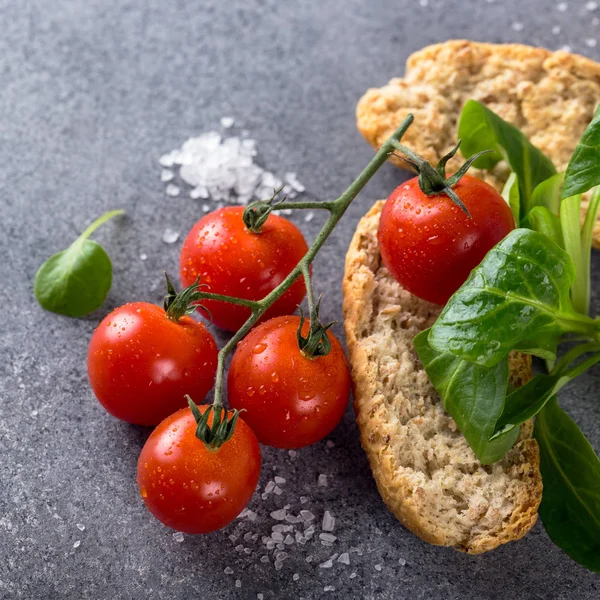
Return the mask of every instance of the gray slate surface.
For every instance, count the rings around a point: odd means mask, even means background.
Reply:
[[[149,431],[124,424],[105,414],[88,389],[85,361],[88,340],[99,319],[115,306],[134,299],[160,300],[162,268],[176,272],[179,244],[167,245],[160,240],[167,225],[185,234],[199,215],[199,204],[187,198],[167,199],[159,179],[158,156],[195,134],[218,127],[220,117],[230,115],[259,142],[260,163],[276,173],[295,170],[311,196],[325,199],[339,194],[373,154],[354,128],[354,105],[364,90],[401,74],[407,54],[429,43],[458,36],[491,41],[524,41],[556,48],[565,44],[596,59],[597,22],[583,0],[569,1],[567,9],[547,0],[491,2],[466,0],[384,1],[170,0],[0,0],[0,264],[2,312],[0,331],[0,597],[36,599],[241,598],[362,598],[366,599],[561,598],[600,598],[600,579],[576,565],[551,544],[539,524],[526,539],[477,558],[426,545],[410,534],[387,512],[378,495],[360,446],[351,410],[331,437],[333,449],[322,442],[291,459],[286,453],[265,448],[262,487],[275,473],[287,478],[283,494],[251,502],[259,517],[206,537],[186,537],[181,544],[144,510],[134,480],[137,455]],[[43,312],[32,299],[32,281],[39,263],[71,241],[92,218],[115,206],[127,209],[127,221],[106,225],[97,235],[115,261],[114,284],[105,308],[85,320],[71,320]],[[269,512],[288,503],[297,509],[302,494],[319,520],[326,508],[336,516],[335,549],[315,544],[292,549],[281,572],[260,561],[262,542],[242,542],[252,553],[239,552],[227,536],[248,530],[263,535],[270,531]],[[377,198],[386,196],[404,175],[386,166],[357,200],[315,264],[317,288],[326,292],[325,318],[340,318],[340,283],[344,253],[357,220]],[[599,369],[566,390],[563,402],[596,447],[600,449]],[[332,553],[351,549],[351,566],[315,567]],[[317,233],[317,220],[301,226],[308,236]],[[330,476],[327,489],[315,485],[320,472]],[[600,284],[599,256],[593,261],[596,290]]]

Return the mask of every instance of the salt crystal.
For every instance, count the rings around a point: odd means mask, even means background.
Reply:
[[[556,7],[559,12],[565,12],[568,10],[568,6],[567,2],[560,2]]]
[[[300,577],[298,573],[294,573],[292,578],[294,581],[298,581]]]
[[[194,187],[189,193],[189,196],[193,199],[205,199],[209,198],[209,193],[207,188],[203,186]],[[207,204],[203,206],[208,206]]]
[[[257,600],[264,600],[264,595],[262,593],[258,593],[257,596]]]
[[[319,536],[321,540],[326,541],[332,543],[336,541],[337,537],[330,533],[321,533]]]
[[[256,521],[257,515],[257,513],[251,510],[248,510],[246,516],[248,520],[252,522]]]
[[[271,493],[275,487],[275,482],[273,481],[269,481],[265,487],[265,493]]]
[[[226,568],[225,566],[224,573],[227,574],[233,574],[234,572],[234,571],[231,567],[227,566]]]
[[[165,167],[170,167],[174,165],[174,162],[173,157],[171,153],[163,155],[159,158],[159,164],[160,164]]]
[[[239,537],[234,534],[230,534],[229,537],[229,538],[231,542],[235,542],[238,538]]]
[[[170,228],[166,228],[164,232],[162,237],[162,241],[168,244],[172,244],[176,242],[179,239],[180,233]]]
[[[350,574],[349,578],[352,579],[356,578],[358,573],[354,572]]]
[[[281,542],[276,544],[276,548],[279,550],[284,550],[286,546],[285,546],[283,542]]]
[[[383,567],[383,565],[379,564],[377,564],[374,566],[375,570],[380,571],[378,572],[382,571]]]
[[[283,491],[280,487],[276,485],[273,490],[273,493],[277,495],[281,495],[283,492]]]
[[[375,527],[374,530],[375,533],[379,535],[382,535],[383,534],[382,530],[377,527]]]
[[[79,531],[84,531],[85,529],[85,525],[84,525],[80,523],[76,524],[77,529],[81,530]]]
[[[332,557],[325,561],[319,564],[319,568],[331,568],[333,565],[333,561],[337,558],[337,554],[334,554]]]
[[[322,540],[320,542],[322,546],[329,547],[333,547],[334,545],[334,543],[328,541]]]
[[[244,540],[246,541],[250,541],[252,537],[252,533],[250,532],[246,532],[243,537]]]
[[[568,53],[572,52],[572,48],[570,45],[566,44],[561,47],[561,50]]]
[[[79,547],[81,543],[81,542],[82,541],[78,540],[73,543],[73,548],[75,548],[75,549]]]
[[[273,511],[270,513],[270,517],[276,520],[284,520],[286,515],[286,510],[284,509],[279,509],[281,510]]]
[[[166,192],[168,196],[174,197],[178,196],[180,193],[180,187],[176,185],[172,184],[168,184],[166,188]]]
[[[595,11],[598,7],[598,2],[592,1],[588,1],[585,6],[588,11]]]
[[[202,210],[204,213],[208,213],[210,210],[210,206],[206,204],[203,204],[202,206]]]
[[[282,542],[284,539],[284,537],[282,533],[278,532],[273,532],[271,536],[273,540],[274,540],[277,542]]]
[[[239,514],[237,517],[237,519],[241,519],[246,517],[248,510],[247,508],[244,508]]]
[[[238,588],[241,588],[242,584],[241,580],[237,579],[235,582],[235,586]]]
[[[323,518],[322,525],[322,527],[323,531],[330,532],[334,530],[335,522],[335,518],[331,515],[329,511],[325,511]]]
[[[271,538],[266,544],[266,546],[267,550],[271,550],[274,549],[275,545],[275,543]]]
[[[268,562],[269,560],[269,559],[268,555],[264,555],[260,557],[260,561],[264,563]]]
[[[514,22],[511,27],[514,31],[519,32],[523,30],[524,28],[524,27],[523,23],[519,22]]]
[[[558,25],[557,25],[552,28],[552,33],[555,35],[559,35],[561,31],[561,27]]]
[[[314,213],[311,211],[305,215],[304,221],[308,223],[312,221],[314,217]]]
[[[235,550],[239,552],[243,551],[244,547],[242,544],[238,544],[235,548]]]
[[[300,513],[301,518],[303,522],[306,522],[314,520],[315,516],[311,511],[307,510],[301,510]]]
[[[141,253],[140,256],[140,260],[144,261],[147,260],[148,256],[146,253]]]
[[[311,563],[313,561],[313,557],[310,555],[308,556],[307,556],[305,560],[307,563]]]
[[[326,447],[330,449],[334,447],[335,445],[335,443],[331,440],[327,440],[326,445]]]
[[[171,170],[167,169],[163,169],[160,176],[162,182],[168,182],[172,180],[174,176],[174,174]]]
[[[223,128],[227,129],[232,127],[234,124],[234,118],[225,116],[220,119],[220,122]]]
[[[289,172],[285,174],[284,178],[287,184],[295,191],[301,193],[305,191],[305,186],[299,182],[297,178],[296,173],[292,172]]]
[[[327,475],[323,474],[320,474],[318,477],[318,486],[322,487],[326,487],[328,486]]]
[[[244,547],[244,553],[247,553],[245,554],[250,555],[252,551],[250,548],[246,547],[245,549]]]
[[[309,500],[309,498],[304,496],[301,496],[300,499],[300,503],[303,504],[307,503]]]
[[[399,565],[401,566],[405,566],[406,564],[406,559],[402,558],[401,557],[398,561]]]
[[[275,556],[276,560],[284,561],[289,555],[288,553],[283,551],[278,551],[280,552],[275,553]]]
[[[173,535],[174,540],[178,543],[182,543],[184,540],[184,534],[181,532],[174,532]]]
[[[284,531],[284,525],[282,524],[277,524],[273,526],[272,527],[272,531],[278,532],[280,533]]]
[[[282,477],[278,476],[275,476],[274,479],[275,483],[281,485],[286,483],[286,479]]]
[[[264,501],[265,500],[268,498],[268,494],[265,492],[264,491],[261,495],[261,497]]]
[[[277,559],[274,563],[275,568],[278,572],[283,566],[283,562],[281,561],[277,561]]]
[[[340,555],[337,560],[341,563],[347,565],[351,564],[350,563],[349,553],[345,552]]]
[[[284,542],[284,544],[289,545],[293,544],[294,543],[294,539],[289,534],[285,537]]]
[[[314,525],[310,525],[310,526],[306,528],[304,532],[304,536],[308,539],[310,539],[314,534],[315,533],[315,529]]]
[[[421,7],[427,7],[428,5],[428,0],[419,0],[419,3]]]
[[[335,591],[336,588],[334,586],[330,585],[326,586],[322,589],[326,592]]]
[[[591,48],[592,48],[596,47],[597,43],[597,40],[593,38],[589,38],[585,40],[586,45]]]

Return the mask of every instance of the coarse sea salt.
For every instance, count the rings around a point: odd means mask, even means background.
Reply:
[[[328,510],[324,512],[322,523],[322,530],[326,532],[333,532],[335,525],[335,519]]]
[[[305,187],[299,182],[295,172],[285,173],[283,180],[254,162],[254,158],[257,154],[257,145],[254,140],[235,136],[225,137],[215,131],[209,131],[199,136],[188,139],[181,147],[159,158],[159,164],[163,167],[161,178],[163,182],[172,182],[178,169],[179,179],[192,188],[189,194],[192,199],[211,199],[216,202],[245,205],[252,201],[268,199],[278,190],[290,199],[305,191]],[[181,190],[180,186],[173,183],[169,183],[166,188],[166,193],[173,197],[178,196]],[[233,126],[234,120],[230,117],[222,117],[221,124],[225,130]]]

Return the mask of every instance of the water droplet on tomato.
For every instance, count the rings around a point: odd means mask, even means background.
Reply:
[[[261,385],[258,390],[258,391],[260,395],[264,395],[266,393],[266,389],[264,385]]]
[[[254,396],[255,392],[254,388],[252,387],[248,387],[247,389],[247,393],[250,397]]]
[[[274,371],[271,375],[271,381],[274,383],[278,383],[279,381],[279,375],[275,372]]]
[[[252,349],[253,354],[260,354],[265,351],[267,347],[267,343],[259,343],[254,346],[253,351]]]
[[[148,494],[147,491],[147,489],[145,487],[140,489],[140,493],[143,498],[146,498]]]

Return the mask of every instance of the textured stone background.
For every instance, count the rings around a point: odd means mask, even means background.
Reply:
[[[429,43],[459,37],[491,41],[523,41],[555,48],[565,45],[598,59],[595,3],[546,1],[368,0],[208,0],[201,2],[178,0],[0,0],[0,265],[2,312],[0,323],[0,597],[36,599],[255,598],[262,592],[266,599],[305,598],[449,599],[478,598],[599,598],[600,580],[575,564],[551,544],[540,525],[525,539],[478,558],[426,545],[407,532],[384,508],[370,475],[350,410],[331,438],[334,448],[319,444],[290,456],[265,448],[262,486],[276,473],[288,479],[282,496],[251,502],[260,517],[211,535],[176,542],[171,533],[148,515],[139,498],[134,478],[137,455],[149,431],[123,424],[105,414],[88,389],[85,364],[87,341],[99,319],[115,306],[134,299],[159,301],[162,269],[176,270],[179,244],[167,245],[160,240],[167,225],[185,234],[199,214],[199,204],[185,197],[169,200],[159,179],[158,156],[195,134],[219,127],[219,117],[230,115],[259,142],[259,163],[276,173],[295,170],[311,196],[325,199],[339,194],[373,154],[354,127],[354,105],[364,90],[401,74],[407,54]],[[127,209],[128,219],[105,226],[97,235],[115,261],[114,283],[106,306],[88,319],[72,320],[43,312],[32,299],[32,279],[41,261],[68,244],[92,218],[115,206]],[[236,551],[229,534],[270,531],[269,512],[289,502],[295,509],[302,494],[319,519],[327,508],[337,517],[335,549],[315,544],[293,549],[281,572],[260,561],[262,543],[244,542],[252,554]],[[317,261],[315,273],[318,290],[326,292],[325,318],[340,318],[340,282],[344,253],[355,224],[374,199],[385,196],[404,176],[386,166],[357,200]],[[600,449],[599,369],[565,390],[563,403]],[[351,552],[351,565],[320,569],[314,565],[352,546],[363,553]],[[309,237],[319,229],[318,218],[302,228]],[[329,488],[315,486],[320,472],[329,475]],[[598,290],[600,265],[596,255],[593,276]]]

